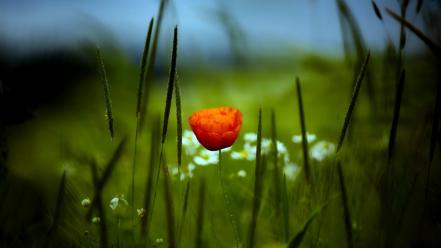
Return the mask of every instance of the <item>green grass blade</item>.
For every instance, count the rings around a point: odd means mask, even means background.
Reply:
[[[178,166],[180,169],[182,162],[182,123],[181,104],[181,100],[180,85],[179,80],[176,80],[175,84],[176,110],[177,130],[177,156]]]
[[[346,237],[347,243],[347,247],[350,248],[354,247],[353,242],[352,223],[349,208],[348,198],[347,194],[347,190],[343,173],[342,167],[340,162],[338,162],[337,165],[338,176],[340,189],[343,208],[343,212],[345,225]]]
[[[114,135],[114,126],[113,122],[112,105],[110,90],[110,86],[109,85],[104,63],[99,47],[97,47],[96,52],[97,59],[99,66],[100,73],[102,81],[104,88],[105,99],[106,111],[107,120],[108,124],[108,128],[110,135],[110,136],[113,141]]]
[[[258,215],[261,203],[262,194],[264,166],[262,162],[261,147],[262,134],[261,108],[259,109],[258,124],[257,136],[256,153],[255,175],[254,184],[254,190],[253,199],[252,214],[250,223],[249,227],[248,246],[250,248],[255,247],[255,238],[257,223]]]
[[[203,244],[203,237],[204,217],[204,211],[206,207],[205,204],[205,198],[206,184],[204,179],[202,179],[199,188],[198,209],[197,214],[195,238],[195,248],[200,248],[204,247]]]
[[[100,246],[101,248],[105,248],[109,247],[108,244],[108,232],[106,215],[105,210],[102,199],[102,192],[98,192],[96,196],[96,207],[98,214],[100,218],[99,226],[100,240]],[[99,183],[99,180],[96,162],[92,160],[91,165],[91,170],[93,183],[96,188]],[[87,220],[90,221],[90,218]]]
[[[149,233],[149,225],[150,217],[149,213],[151,212],[153,187],[155,171],[155,166],[157,163],[159,153],[160,139],[159,133],[160,127],[160,120],[159,115],[153,123],[153,127],[151,132],[150,153],[150,157],[148,167],[148,171],[145,189],[144,196],[144,202],[143,207],[145,211],[141,219],[141,224],[140,229],[142,238],[148,237]]]
[[[307,137],[306,124],[303,105],[301,88],[300,83],[300,81],[298,77],[296,77],[296,88],[298,101],[301,130],[302,136],[302,143],[303,159],[304,169],[307,183],[312,183],[310,168],[309,163],[309,159],[308,142]]]
[[[322,207],[314,211],[313,211],[313,212],[308,219],[301,230],[299,231],[291,241],[288,246],[290,248],[296,248],[300,247],[301,244],[308,229],[312,222],[320,212],[323,208],[324,207]]]
[[[273,173],[273,177],[274,183],[273,181],[274,189],[274,194],[275,208],[276,216],[280,218],[281,206],[282,203],[281,198],[281,194],[282,192],[281,187],[282,185],[280,179],[280,170],[278,160],[277,138],[276,123],[276,117],[274,109],[272,109],[271,112],[271,128],[272,150],[272,157],[274,169]]]
[[[66,171],[63,171],[63,173],[60,180],[55,208],[54,210],[53,219],[50,227],[47,233],[47,240],[49,240],[49,239],[57,227],[60,217],[61,211],[63,206],[63,202],[65,194],[66,186]]]
[[[438,58],[439,60],[441,57],[441,48],[433,41],[419,29],[405,19],[400,16],[393,11],[388,8],[386,8],[386,12],[391,16],[397,21],[401,23],[412,32],[427,45]]]
[[[218,174],[220,181],[225,205],[225,209],[229,220],[232,227],[233,232],[236,244],[236,248],[242,247],[241,246],[242,242],[241,241],[240,235],[240,231],[237,217],[235,213],[233,212],[231,200],[230,196],[225,186],[225,183],[222,174],[222,164],[221,160],[222,156],[221,150],[219,150],[218,153],[218,162],[219,160],[218,169]]]
[[[286,180],[286,176],[284,173],[283,178],[283,185],[282,204],[283,218],[284,234],[285,242],[288,242],[290,238],[290,225],[289,202],[289,198]]]
[[[140,72],[137,93],[136,118],[137,117],[138,118],[141,111],[142,101],[143,99],[142,94],[143,96],[144,85],[146,80],[145,76],[146,72],[147,61],[150,47],[152,31],[154,22],[154,18],[151,18],[151,19],[149,23],[147,34],[140,66]]]
[[[131,194],[130,196],[131,202],[130,206],[131,210],[131,216],[132,224],[134,224],[134,217],[135,193],[134,195],[135,187],[135,175],[136,167],[137,151],[137,147],[139,132],[139,128],[140,122],[139,120],[141,108],[141,103],[143,98],[142,95],[145,82],[145,74],[146,66],[149,50],[154,19],[151,18],[148,28],[147,34],[140,66],[140,72],[137,93],[136,119],[135,137],[134,146],[134,152],[132,165],[131,186]]]
[[[368,64],[370,56],[369,50],[365,58],[358,76],[355,85],[351,99],[348,109],[346,113],[344,122],[340,136],[336,151],[338,152],[340,149],[342,145],[349,125],[353,112],[355,105],[359,92]]]
[[[190,190],[190,185],[191,187],[190,181],[188,181],[185,188],[184,199],[182,207],[182,211],[181,216],[179,227],[178,240],[180,242],[182,235],[183,229],[185,222],[186,215],[188,207],[188,202]]]
[[[158,44],[160,33],[163,16],[164,11],[165,7],[165,2],[168,0],[161,0],[160,3],[157,16],[157,20],[153,36],[153,41],[151,51],[149,54],[149,57],[147,66],[147,70],[145,74],[145,85],[143,93],[143,101],[141,101],[141,110],[140,108],[141,113],[139,119],[141,129],[144,125],[145,119],[147,112],[147,107],[149,99],[150,90],[152,86],[154,75],[154,70],[156,58]]]
[[[95,196],[92,202],[86,217],[87,220],[91,220],[92,212],[98,201],[97,197],[100,196],[102,191],[109,179],[117,163],[121,157],[128,139],[125,136],[120,142],[112,155],[112,156],[106,165],[102,176],[95,186]]]
[[[174,29],[173,46],[172,55],[171,59],[170,72],[168,84],[166,99],[164,114],[163,124],[162,135],[162,144],[164,144],[166,137],[170,112],[172,98],[175,81],[176,73],[177,48],[178,42],[178,30],[176,26]]]
[[[168,168],[164,158],[163,163],[161,167],[162,167],[164,178],[163,177],[164,187],[164,192],[165,208],[167,224],[168,245],[170,248],[174,248],[178,246],[177,245],[175,233],[175,217],[173,199],[172,191],[169,173]]]
[[[400,114],[400,112],[402,97],[404,87],[405,77],[405,70],[402,70],[397,86],[395,100],[395,101],[392,124],[390,131],[388,150],[388,160],[391,161],[395,144],[396,137],[398,125]]]
[[[377,17],[380,21],[383,21],[383,18],[380,10],[374,0],[370,1],[372,2],[372,5],[375,13]]]

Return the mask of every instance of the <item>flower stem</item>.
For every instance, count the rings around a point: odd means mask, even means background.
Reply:
[[[236,244],[236,248],[237,248],[241,247],[240,232],[239,227],[237,222],[237,218],[232,209],[231,200],[231,199],[225,187],[224,181],[222,176],[221,157],[221,149],[219,149],[218,152],[218,167],[219,177],[223,194],[226,212],[228,216],[231,225],[234,233]]]

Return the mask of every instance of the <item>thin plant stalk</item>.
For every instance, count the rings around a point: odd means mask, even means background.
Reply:
[[[346,236],[347,246],[349,248],[354,248],[353,241],[352,225],[351,218],[349,208],[348,198],[347,194],[347,190],[344,178],[342,167],[340,162],[337,162],[337,167],[339,183],[343,208],[343,212],[345,225]]]
[[[140,72],[137,93],[136,117],[135,137],[134,144],[134,152],[132,165],[131,186],[131,215],[132,225],[134,224],[134,220],[135,190],[135,175],[136,167],[137,151],[138,135],[139,137],[140,115],[143,97],[143,92],[145,81],[145,74],[150,45],[153,24],[154,22],[154,18],[151,18],[148,28],[144,49],[143,54],[141,61]]]
[[[203,230],[204,222],[205,198],[206,184],[204,179],[202,179],[199,188],[198,207],[196,225],[195,246],[197,248],[202,248],[203,246]]]
[[[310,173],[309,158],[308,144],[306,128],[304,111],[302,98],[302,94],[301,90],[300,81],[298,77],[296,77],[296,88],[298,101],[299,111],[301,129],[302,137],[302,141],[303,161],[306,180],[306,181],[312,185],[311,172]]]
[[[259,109],[258,123],[257,138],[256,150],[256,154],[255,161],[256,159],[255,170],[254,190],[253,201],[252,214],[250,223],[249,228],[248,247],[251,248],[255,246],[255,236],[257,224],[258,215],[261,203],[263,172],[263,166],[261,152],[262,129],[261,116],[261,109]]]
[[[174,248],[177,247],[176,237],[175,232],[176,232],[175,227],[175,218],[172,191],[168,167],[163,159],[163,163],[162,166],[164,178],[163,177],[164,185],[164,189],[165,211],[166,213],[167,227],[168,243],[170,248]]]
[[[218,169],[218,174],[220,182],[224,200],[225,205],[225,209],[229,220],[232,227],[233,232],[236,244],[235,243],[236,248],[242,247],[241,246],[241,242],[239,226],[237,221],[237,217],[233,211],[232,206],[231,200],[227,190],[226,189],[222,174],[222,167],[221,158],[222,158],[221,154],[221,150],[222,149],[218,150],[218,162],[219,160]]]
[[[114,136],[114,126],[113,122],[112,105],[110,90],[110,87],[108,81],[107,74],[105,68],[103,59],[99,47],[97,47],[96,52],[96,54],[99,66],[100,73],[102,81],[104,88],[105,101],[106,109],[106,113],[108,125],[108,128],[111,139],[113,140]]]
[[[365,58],[358,76],[355,84],[350,103],[348,109],[346,113],[344,122],[340,136],[337,147],[336,151],[337,153],[340,149],[342,145],[348,128],[350,123],[355,105],[361,86],[368,64],[370,56],[369,50]]]

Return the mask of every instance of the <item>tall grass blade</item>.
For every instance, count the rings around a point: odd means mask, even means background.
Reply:
[[[47,240],[48,242],[50,238],[53,233],[57,227],[60,217],[61,211],[63,206],[63,202],[66,188],[66,171],[63,171],[62,177],[61,177],[58,189],[58,191],[56,203],[54,211],[53,218],[51,225],[47,233]]]
[[[306,125],[304,113],[303,103],[302,98],[302,94],[301,90],[300,81],[298,77],[296,77],[296,88],[298,101],[301,130],[302,136],[302,142],[303,160],[304,168],[306,179],[308,183],[312,183],[311,175],[309,164],[309,159],[308,142],[306,133],[307,133],[306,129]]]
[[[113,122],[112,105],[110,91],[110,87],[109,85],[107,76],[103,59],[99,47],[97,47],[96,52],[96,54],[99,66],[100,73],[102,80],[102,81],[104,88],[105,99],[106,111],[107,120],[108,124],[108,128],[110,135],[110,136],[113,141],[114,135],[114,126]]]
[[[380,10],[374,0],[370,1],[372,2],[372,4],[374,11],[376,15],[379,20],[383,21],[383,18]]]
[[[420,11],[422,7],[424,1],[422,0],[417,0],[416,9],[416,11],[417,15]]]
[[[347,247],[350,248],[355,247],[353,246],[353,242],[352,223],[349,208],[348,198],[347,194],[347,190],[343,173],[342,167],[340,162],[337,162],[337,167],[339,183],[342,201],[344,218],[346,235]]]
[[[300,247],[300,246],[309,227],[312,222],[320,212],[323,208],[322,206],[321,208],[314,210],[306,222],[303,227],[296,235],[291,241],[288,246],[290,248],[296,248]]]
[[[169,173],[168,168],[164,158],[162,166],[164,178],[163,177],[164,187],[164,192],[165,208],[167,224],[168,243],[170,248],[174,248],[178,246],[177,245],[175,233],[175,217],[173,199],[172,191]]]
[[[134,146],[134,151],[132,167],[131,184],[131,202],[130,206],[131,210],[131,215],[132,225],[134,220],[134,216],[135,194],[134,195],[135,187],[135,177],[136,165],[137,151],[137,147],[139,132],[140,119],[141,103],[143,99],[142,95],[145,82],[145,74],[146,66],[148,55],[150,45],[152,30],[154,20],[155,19],[151,18],[148,28],[144,49],[141,61],[139,79],[137,93],[136,119],[135,137]]]
[[[432,51],[438,58],[439,59],[441,59],[441,48],[433,41],[419,29],[405,19],[400,16],[393,11],[388,8],[386,8],[386,12],[391,16],[397,21],[401,23],[407,28],[411,31],[429,47]]]
[[[388,158],[389,162],[390,162],[393,156],[393,154],[395,143],[398,125],[400,114],[400,112],[402,97],[404,87],[405,77],[405,70],[402,70],[397,86],[395,100],[395,101],[392,124],[390,131],[388,150]]]
[[[143,96],[144,85],[146,80],[145,76],[146,72],[147,61],[149,53],[152,31],[154,22],[154,18],[151,18],[151,19],[149,23],[147,34],[142,57],[141,62],[139,79],[137,91],[137,98],[136,113],[136,117],[138,118],[141,111]]]
[[[121,157],[128,139],[125,136],[120,142],[117,147],[109,161],[108,161],[106,165],[103,173],[99,181],[98,180],[95,186],[95,196],[92,201],[91,205],[85,219],[89,220],[91,219],[92,213],[93,210],[96,206],[98,202],[98,198],[101,194],[102,191],[104,187],[108,181],[117,163]]]
[[[172,98],[175,81],[176,73],[176,65],[177,53],[178,35],[178,31],[177,27],[174,28],[173,47],[171,60],[170,71],[166,99],[166,103],[164,113],[163,125],[162,134],[162,144],[164,144],[166,137],[170,112]]]
[[[163,16],[165,5],[168,0],[160,0],[157,17],[157,21],[155,26],[155,30],[153,36],[153,40],[151,52],[149,53],[149,57],[147,65],[147,70],[145,74],[145,85],[143,93],[143,101],[141,101],[141,110],[140,108],[141,113],[139,123],[140,121],[140,127],[144,127],[145,117],[147,112],[147,108],[149,97],[151,87],[154,76],[154,69],[156,58],[158,44],[160,33]]]
[[[141,226],[140,224],[141,236],[143,238],[148,237],[149,231],[149,225],[150,217],[149,213],[151,212],[153,187],[155,171],[155,166],[157,163],[159,153],[160,133],[160,120],[159,115],[153,123],[153,128],[151,132],[150,151],[150,157],[148,167],[148,171],[145,189],[144,196],[144,201],[143,206],[145,213],[141,218]]]
[[[218,162],[219,160],[218,169],[218,175],[220,180],[222,192],[224,197],[225,209],[229,220],[232,227],[233,232],[236,244],[236,248],[242,247],[241,246],[240,230],[239,228],[238,221],[237,217],[233,211],[232,206],[231,199],[225,186],[225,183],[222,174],[222,164],[221,160],[222,156],[221,150],[219,150],[218,153]]]
[[[256,155],[255,175],[254,186],[253,205],[252,210],[252,214],[250,223],[249,228],[248,247],[250,248],[254,247],[255,243],[255,236],[257,224],[258,215],[261,203],[264,167],[261,151],[262,130],[261,113],[261,109],[259,109],[258,126],[257,134]]]
[[[102,192],[98,192],[100,193],[96,196],[96,208],[100,219],[99,224],[100,242],[100,246],[101,248],[105,248],[109,247],[108,244],[108,235],[107,222],[105,210],[102,199]],[[92,160],[91,165],[91,170],[93,183],[96,188],[98,186],[99,180],[96,162]],[[90,221],[90,218],[87,220]]]
[[[271,129],[272,151],[272,157],[274,169],[273,173],[274,187],[274,193],[275,209],[277,220],[278,222],[279,220],[281,209],[281,194],[282,192],[281,187],[282,185],[280,179],[280,170],[278,160],[277,138],[276,123],[276,117],[274,109],[272,109],[271,112]]]
[[[180,85],[179,80],[176,80],[175,85],[175,92],[176,100],[175,98],[176,104],[176,110],[177,130],[177,156],[178,166],[180,169],[182,162],[182,123],[181,104],[181,100]]]
[[[289,208],[289,200],[288,202],[289,197],[287,187],[286,179],[286,175],[284,173],[283,178],[283,185],[282,204],[283,218],[284,234],[285,242],[289,242],[290,236],[290,224],[289,219],[290,221]]]
[[[190,185],[191,187],[190,181],[188,181],[185,188],[184,199],[182,207],[182,211],[181,216],[179,227],[178,240],[180,242],[182,235],[183,229],[185,222],[186,215],[188,207],[188,202],[190,190]]]
[[[365,58],[358,76],[355,84],[350,103],[348,109],[346,113],[344,122],[340,136],[336,151],[338,152],[340,149],[342,145],[349,125],[353,112],[355,105],[359,92],[368,64],[370,56],[369,50]]]
[[[199,187],[198,206],[197,213],[195,242],[195,248],[202,248],[203,246],[203,235],[204,219],[205,199],[206,184],[204,179],[202,179],[200,184]]]

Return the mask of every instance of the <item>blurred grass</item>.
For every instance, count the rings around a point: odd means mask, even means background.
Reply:
[[[277,138],[286,144],[293,160],[301,161],[301,147],[291,142],[292,135],[300,133],[293,83],[294,75],[301,74],[303,104],[308,130],[322,139],[337,143],[351,91],[353,74],[342,59],[305,54],[284,64],[273,64],[269,60],[260,66],[233,68],[179,69],[179,75],[182,104],[183,129],[189,129],[186,119],[194,110],[225,105],[239,108],[243,114],[243,125],[241,133],[254,132],[257,125],[255,115],[258,106],[263,106],[263,116],[269,116],[272,108],[277,114]],[[116,147],[109,139],[102,98],[102,86],[98,77],[93,76],[73,87],[61,106],[41,108],[34,119],[11,129],[8,133],[9,158],[8,167],[17,176],[38,185],[51,207],[55,205],[59,178],[64,170],[77,200],[62,205],[78,214],[63,216],[66,220],[76,220],[71,228],[77,230],[63,238],[73,242],[88,229],[95,242],[81,236],[81,243],[96,244],[98,237],[92,224],[81,225],[85,212],[80,203],[80,199],[93,196],[94,189],[89,166],[75,158],[79,156],[95,157],[100,173]],[[374,247],[383,236],[382,227],[385,220],[382,216],[387,195],[381,187],[381,174],[385,164],[392,112],[389,108],[379,109],[385,113],[374,120],[370,116],[369,102],[366,96],[361,93],[354,111],[357,121],[352,128],[356,138],[346,140],[339,156],[343,165],[348,201],[352,217],[353,239],[357,247]],[[423,56],[406,60],[406,84],[401,105],[400,128],[396,138],[394,184],[403,186],[393,188],[396,199],[393,206],[406,209],[402,219],[403,228],[396,232],[404,244],[416,235],[409,235],[415,228],[420,211],[422,181],[418,180],[413,195],[407,196],[414,175],[424,168],[430,134],[430,116],[433,93],[430,89],[435,85],[433,61]],[[111,87],[116,140],[135,132],[137,66],[122,56],[103,51]],[[339,196],[334,164],[331,159],[321,163],[311,162],[319,199],[331,198],[328,205],[321,215],[322,220],[311,223],[310,230],[316,230],[320,224],[320,237],[315,236],[313,231],[305,233],[305,247],[315,238],[319,246],[336,247],[345,243],[344,224],[341,214],[340,200],[332,200]],[[224,213],[222,193],[217,177],[217,168],[213,166],[198,167],[192,180],[198,182],[204,177],[208,189],[205,193],[203,242],[216,247],[232,247],[234,237]],[[252,214],[254,162],[230,160],[227,155],[223,155],[223,173],[227,190],[231,193],[232,207],[238,216],[241,233],[246,233]],[[287,181],[290,235],[298,233],[303,227],[311,213],[308,190],[300,176],[295,182]],[[270,192],[266,186],[263,191],[256,237],[256,247],[282,247],[281,235],[271,232],[275,213]],[[113,196],[128,193],[133,152],[127,147],[102,193],[105,208]],[[142,208],[147,175],[150,132],[142,132],[138,144],[134,209]],[[199,215],[197,190],[190,191],[181,247],[193,247],[195,233],[200,231],[196,225]],[[151,115],[162,114],[168,76],[160,74],[153,83],[150,93],[149,108]],[[150,222],[151,229],[147,242],[154,243],[157,238],[167,239],[164,201],[157,201],[153,218]],[[176,121],[173,107],[164,151],[170,165],[176,164]],[[132,229],[127,216],[122,218],[122,239],[132,245]],[[107,209],[111,244],[117,242],[111,238],[116,231],[114,213]],[[369,67],[381,68],[381,54],[373,53]],[[228,176],[243,168],[249,176],[239,179]],[[263,137],[271,137],[269,122],[264,122]],[[172,199],[181,199],[183,191],[171,191]],[[241,135],[232,149],[237,150],[244,144]],[[172,188],[180,187],[178,180],[171,180]],[[146,121],[146,130],[152,130],[152,121]],[[189,157],[183,156],[183,165],[191,162]],[[374,79],[380,84],[381,75],[373,74]],[[271,179],[267,178],[262,184],[270,185]],[[158,193],[161,198],[164,193],[160,186]],[[433,174],[437,175],[439,168],[435,168]]]

